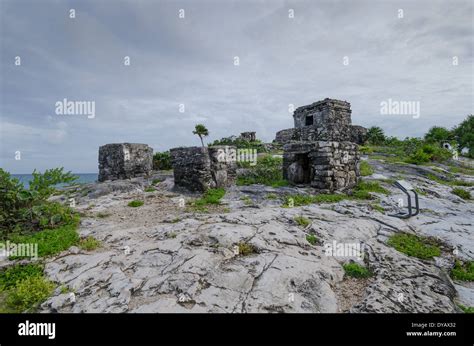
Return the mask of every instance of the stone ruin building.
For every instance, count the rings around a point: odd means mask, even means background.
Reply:
[[[99,172],[98,181],[101,182],[108,180],[128,179],[134,177],[147,176],[152,173],[153,159],[153,149],[146,144],[130,143],[121,143],[117,144],[109,144],[99,147]]]
[[[240,134],[240,138],[247,141],[252,142],[256,141],[256,132],[243,132]]]
[[[170,150],[170,155],[174,173],[174,185],[192,191],[202,192],[210,188],[214,188],[227,187],[235,183],[237,166],[235,157],[236,153],[236,148],[232,146],[213,146],[209,147],[184,147],[174,148]]]
[[[327,99],[309,105],[300,107],[296,109],[293,115],[294,121],[294,128],[282,130],[277,132],[274,142],[284,145],[293,141],[327,140],[350,141],[359,144],[363,144],[367,138],[367,129],[361,126],[356,125],[352,125],[350,103],[343,101],[325,98]]]
[[[295,128],[281,131],[276,135],[284,144],[283,167],[283,177],[293,184],[305,184],[323,190],[334,191],[353,187],[357,182],[359,175],[359,155],[357,143],[354,134],[354,127],[351,123],[351,111],[349,102],[331,99],[325,99],[296,109],[293,116]]]

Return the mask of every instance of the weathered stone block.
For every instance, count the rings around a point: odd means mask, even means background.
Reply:
[[[175,185],[186,189],[190,191],[197,191],[202,192],[210,188],[227,187],[235,182],[236,172],[236,162],[235,147],[227,146],[216,146],[214,147],[183,147],[170,149],[170,153],[174,174]]]
[[[121,143],[117,144],[109,144],[99,147],[99,173],[98,180],[101,182],[108,180],[127,179],[135,177],[151,175],[153,162],[153,149],[146,144],[128,143]]]

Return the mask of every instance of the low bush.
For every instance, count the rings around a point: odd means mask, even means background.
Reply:
[[[371,276],[373,276],[372,275],[371,271],[363,266],[356,263],[348,263],[343,265],[343,268],[347,276],[357,278],[367,278]]]
[[[397,250],[409,256],[415,257],[423,259],[431,259],[440,255],[441,251],[437,243],[431,239],[403,233],[399,233],[394,235],[390,237],[388,241],[388,245],[392,246]]]
[[[153,169],[156,170],[170,170],[172,169],[170,152],[168,151],[164,151],[166,152],[156,152],[153,156]]]

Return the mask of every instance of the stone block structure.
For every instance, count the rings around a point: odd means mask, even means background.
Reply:
[[[233,155],[236,151],[235,147],[227,146],[216,146],[212,147],[184,147],[174,148],[170,150],[171,161],[173,168],[175,186],[184,188],[190,191],[194,191],[203,192],[210,188],[226,187],[234,183],[236,175],[236,161]]]
[[[243,132],[240,134],[240,138],[247,141],[252,142],[256,140],[256,132]]]
[[[359,156],[358,149],[355,139],[359,140],[354,133],[351,121],[351,111],[349,102],[331,99],[326,99],[296,109],[293,116],[295,128],[281,131],[277,135],[278,142],[284,144],[283,171],[283,177],[293,184],[305,184],[326,191],[343,190],[355,186],[359,176]]]
[[[100,147],[98,160],[99,162],[99,172],[98,181],[101,182],[108,180],[129,179],[131,178],[150,175],[152,171],[153,161],[153,149],[146,144],[130,143],[119,143],[117,144],[108,144]]]
[[[304,142],[296,142],[288,144],[284,146],[283,166],[283,177],[294,184],[306,184],[318,189],[330,191],[341,190],[355,186],[359,174],[358,161],[360,159],[356,144],[351,142],[319,141],[311,142],[308,141]]]
[[[361,144],[366,140],[367,131],[364,127],[351,124],[351,114],[350,103],[338,100],[327,98],[309,105],[300,107],[296,109],[293,115],[294,121],[294,128],[282,130],[276,133],[275,142],[281,144],[285,144],[297,141],[324,141],[328,140],[341,141],[348,141]]]

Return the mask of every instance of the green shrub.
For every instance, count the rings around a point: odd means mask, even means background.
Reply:
[[[463,122],[453,129],[454,135],[457,142],[460,148],[468,148],[468,156],[474,159],[474,115],[469,115]]]
[[[170,152],[168,151],[164,151],[166,152],[156,152],[153,156],[153,169],[156,170],[170,170],[172,169]]]
[[[357,278],[367,278],[371,276],[372,276],[372,274],[370,270],[356,263],[348,263],[343,265],[343,268],[347,276]]]
[[[462,310],[463,310],[464,313],[474,313],[474,307],[467,307],[461,304],[458,304],[458,307]]]
[[[59,184],[72,183],[77,177],[73,176],[70,172],[64,173],[62,168],[55,169],[47,170],[42,174],[34,171],[33,176],[28,189],[25,189],[18,179],[12,178],[8,172],[0,169],[0,239],[7,239],[13,234],[29,234],[47,228],[58,227],[75,221],[75,215],[72,209],[59,203],[46,201],[50,196],[57,191],[55,187]]]
[[[246,256],[256,252],[256,250],[254,246],[248,243],[244,242],[239,242],[237,246],[238,246],[239,255],[244,256]]]
[[[392,246],[397,250],[409,256],[415,257],[423,259],[430,259],[438,256],[441,254],[441,250],[436,242],[430,239],[421,237],[414,235],[402,233],[394,235],[390,237],[388,241],[388,245]]]
[[[451,192],[456,195],[462,198],[462,199],[469,200],[471,199],[471,196],[470,191],[465,190],[460,188],[454,188]]]
[[[89,237],[84,238],[79,241],[79,247],[84,250],[89,251],[95,250],[101,246],[101,242],[93,237],[91,236],[87,236]]]
[[[439,143],[452,140],[454,136],[453,132],[443,127],[435,126],[430,128],[428,132],[425,134],[424,139],[429,143]]]
[[[371,144],[378,145],[382,144],[385,140],[385,135],[383,130],[379,127],[373,126],[368,129],[367,134],[367,141]]]
[[[373,152],[373,148],[369,146],[359,146],[359,151],[363,154],[372,154]]]
[[[454,267],[451,271],[451,277],[454,279],[464,281],[474,281],[474,261],[467,262],[463,264],[459,261],[456,261]]]
[[[361,161],[360,164],[360,172],[361,176],[368,176],[373,174],[374,172],[374,170],[370,164],[366,161]]]
[[[313,245],[317,244],[318,240],[316,236],[313,234],[307,234],[306,236],[306,240],[312,245]]]
[[[299,226],[306,227],[312,222],[310,220],[302,216],[296,216],[295,218],[294,216],[294,220]]]
[[[258,160],[256,165],[251,167],[245,176],[239,176],[237,179],[237,185],[244,185],[261,184],[269,186],[276,187],[287,186],[288,182],[283,179],[282,168],[282,158],[278,157],[273,157],[270,155],[268,155]]]
[[[55,287],[54,283],[47,280],[42,276],[32,276],[18,282],[15,286],[8,291],[8,295],[6,299],[6,302],[9,307],[17,311],[21,312],[34,309],[51,295]]]
[[[7,290],[13,287],[20,281],[27,279],[28,277],[39,276],[43,276],[43,267],[38,264],[29,264],[27,265],[16,265],[8,268],[4,270],[0,271],[0,292]]]
[[[389,191],[384,188],[380,186],[379,182],[375,181],[362,181],[361,179],[355,187],[353,191],[352,197],[356,198],[357,199],[372,199],[371,193],[369,192],[380,193],[387,195],[389,194]]]
[[[146,190],[143,191],[148,192],[155,192],[156,190],[154,187],[150,186],[144,189]]]
[[[200,206],[212,204],[217,205],[215,204],[220,204],[221,199],[224,197],[225,193],[225,189],[221,188],[216,188],[214,189],[208,189],[204,194],[202,198],[198,199],[194,202],[195,205]]]
[[[129,208],[130,207],[139,207],[143,205],[144,205],[144,201],[140,200],[134,200],[128,203]]]
[[[70,225],[66,225],[56,229],[49,229],[38,232],[31,235],[19,236],[12,237],[12,241],[16,243],[27,243],[38,244],[38,256],[42,257],[46,256],[55,255],[65,250],[74,245],[77,245],[79,240],[79,236],[76,229],[77,227],[76,223]]]

